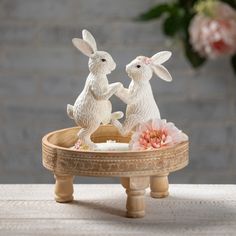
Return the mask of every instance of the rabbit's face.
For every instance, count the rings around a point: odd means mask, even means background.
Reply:
[[[95,53],[90,56],[89,63],[89,69],[91,73],[96,74],[105,75],[109,74],[116,68],[116,64],[110,54],[106,52],[102,51],[96,51]]]
[[[131,79],[138,80],[140,80],[145,81],[145,80],[149,81],[151,78],[153,74],[153,72],[151,68],[148,63],[145,62],[145,58],[147,57],[140,56],[138,57],[129,63],[126,67],[126,71],[128,75]]]

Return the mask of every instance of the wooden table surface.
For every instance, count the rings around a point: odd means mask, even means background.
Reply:
[[[53,235],[57,236],[61,235],[65,236],[74,235],[115,235],[119,236],[126,235],[134,236],[167,235],[236,235],[236,185],[170,185],[170,197],[163,199],[154,199],[149,196],[149,189],[146,194],[146,214],[145,218],[133,219],[125,218],[125,209],[126,195],[123,188],[119,185],[79,185],[74,185],[75,191],[75,202],[64,204],[56,203],[53,199],[53,191],[54,185],[0,185],[0,236],[20,235],[24,236],[31,235]]]

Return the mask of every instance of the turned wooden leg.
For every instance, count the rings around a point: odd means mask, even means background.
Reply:
[[[157,176],[151,176],[150,179],[150,185],[151,191],[150,193],[151,197],[156,198],[163,198],[168,196],[169,194],[168,190],[169,188],[168,178],[168,174],[169,173]]]
[[[149,175],[148,177],[144,176],[145,177],[122,177],[121,179],[121,183],[126,190],[127,196],[126,208],[127,210],[127,217],[134,218],[144,217],[145,213],[145,197],[144,199],[145,190],[149,185]]]
[[[54,194],[55,192],[55,199],[57,202],[64,203],[73,201],[73,182],[74,176],[64,175],[54,174],[55,179],[56,181],[55,185],[55,189]]]

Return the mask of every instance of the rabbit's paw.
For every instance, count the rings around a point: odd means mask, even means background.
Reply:
[[[119,82],[114,83],[112,85],[114,90],[115,89],[117,91],[121,89],[122,87],[123,89],[123,84]]]

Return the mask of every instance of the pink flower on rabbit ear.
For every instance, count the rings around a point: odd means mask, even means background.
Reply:
[[[152,64],[152,62],[153,62],[151,58],[144,56],[138,56],[137,59],[141,61],[145,64],[148,65]]]
[[[151,58],[147,57],[144,58],[144,63],[147,65],[151,64],[153,62]]]

